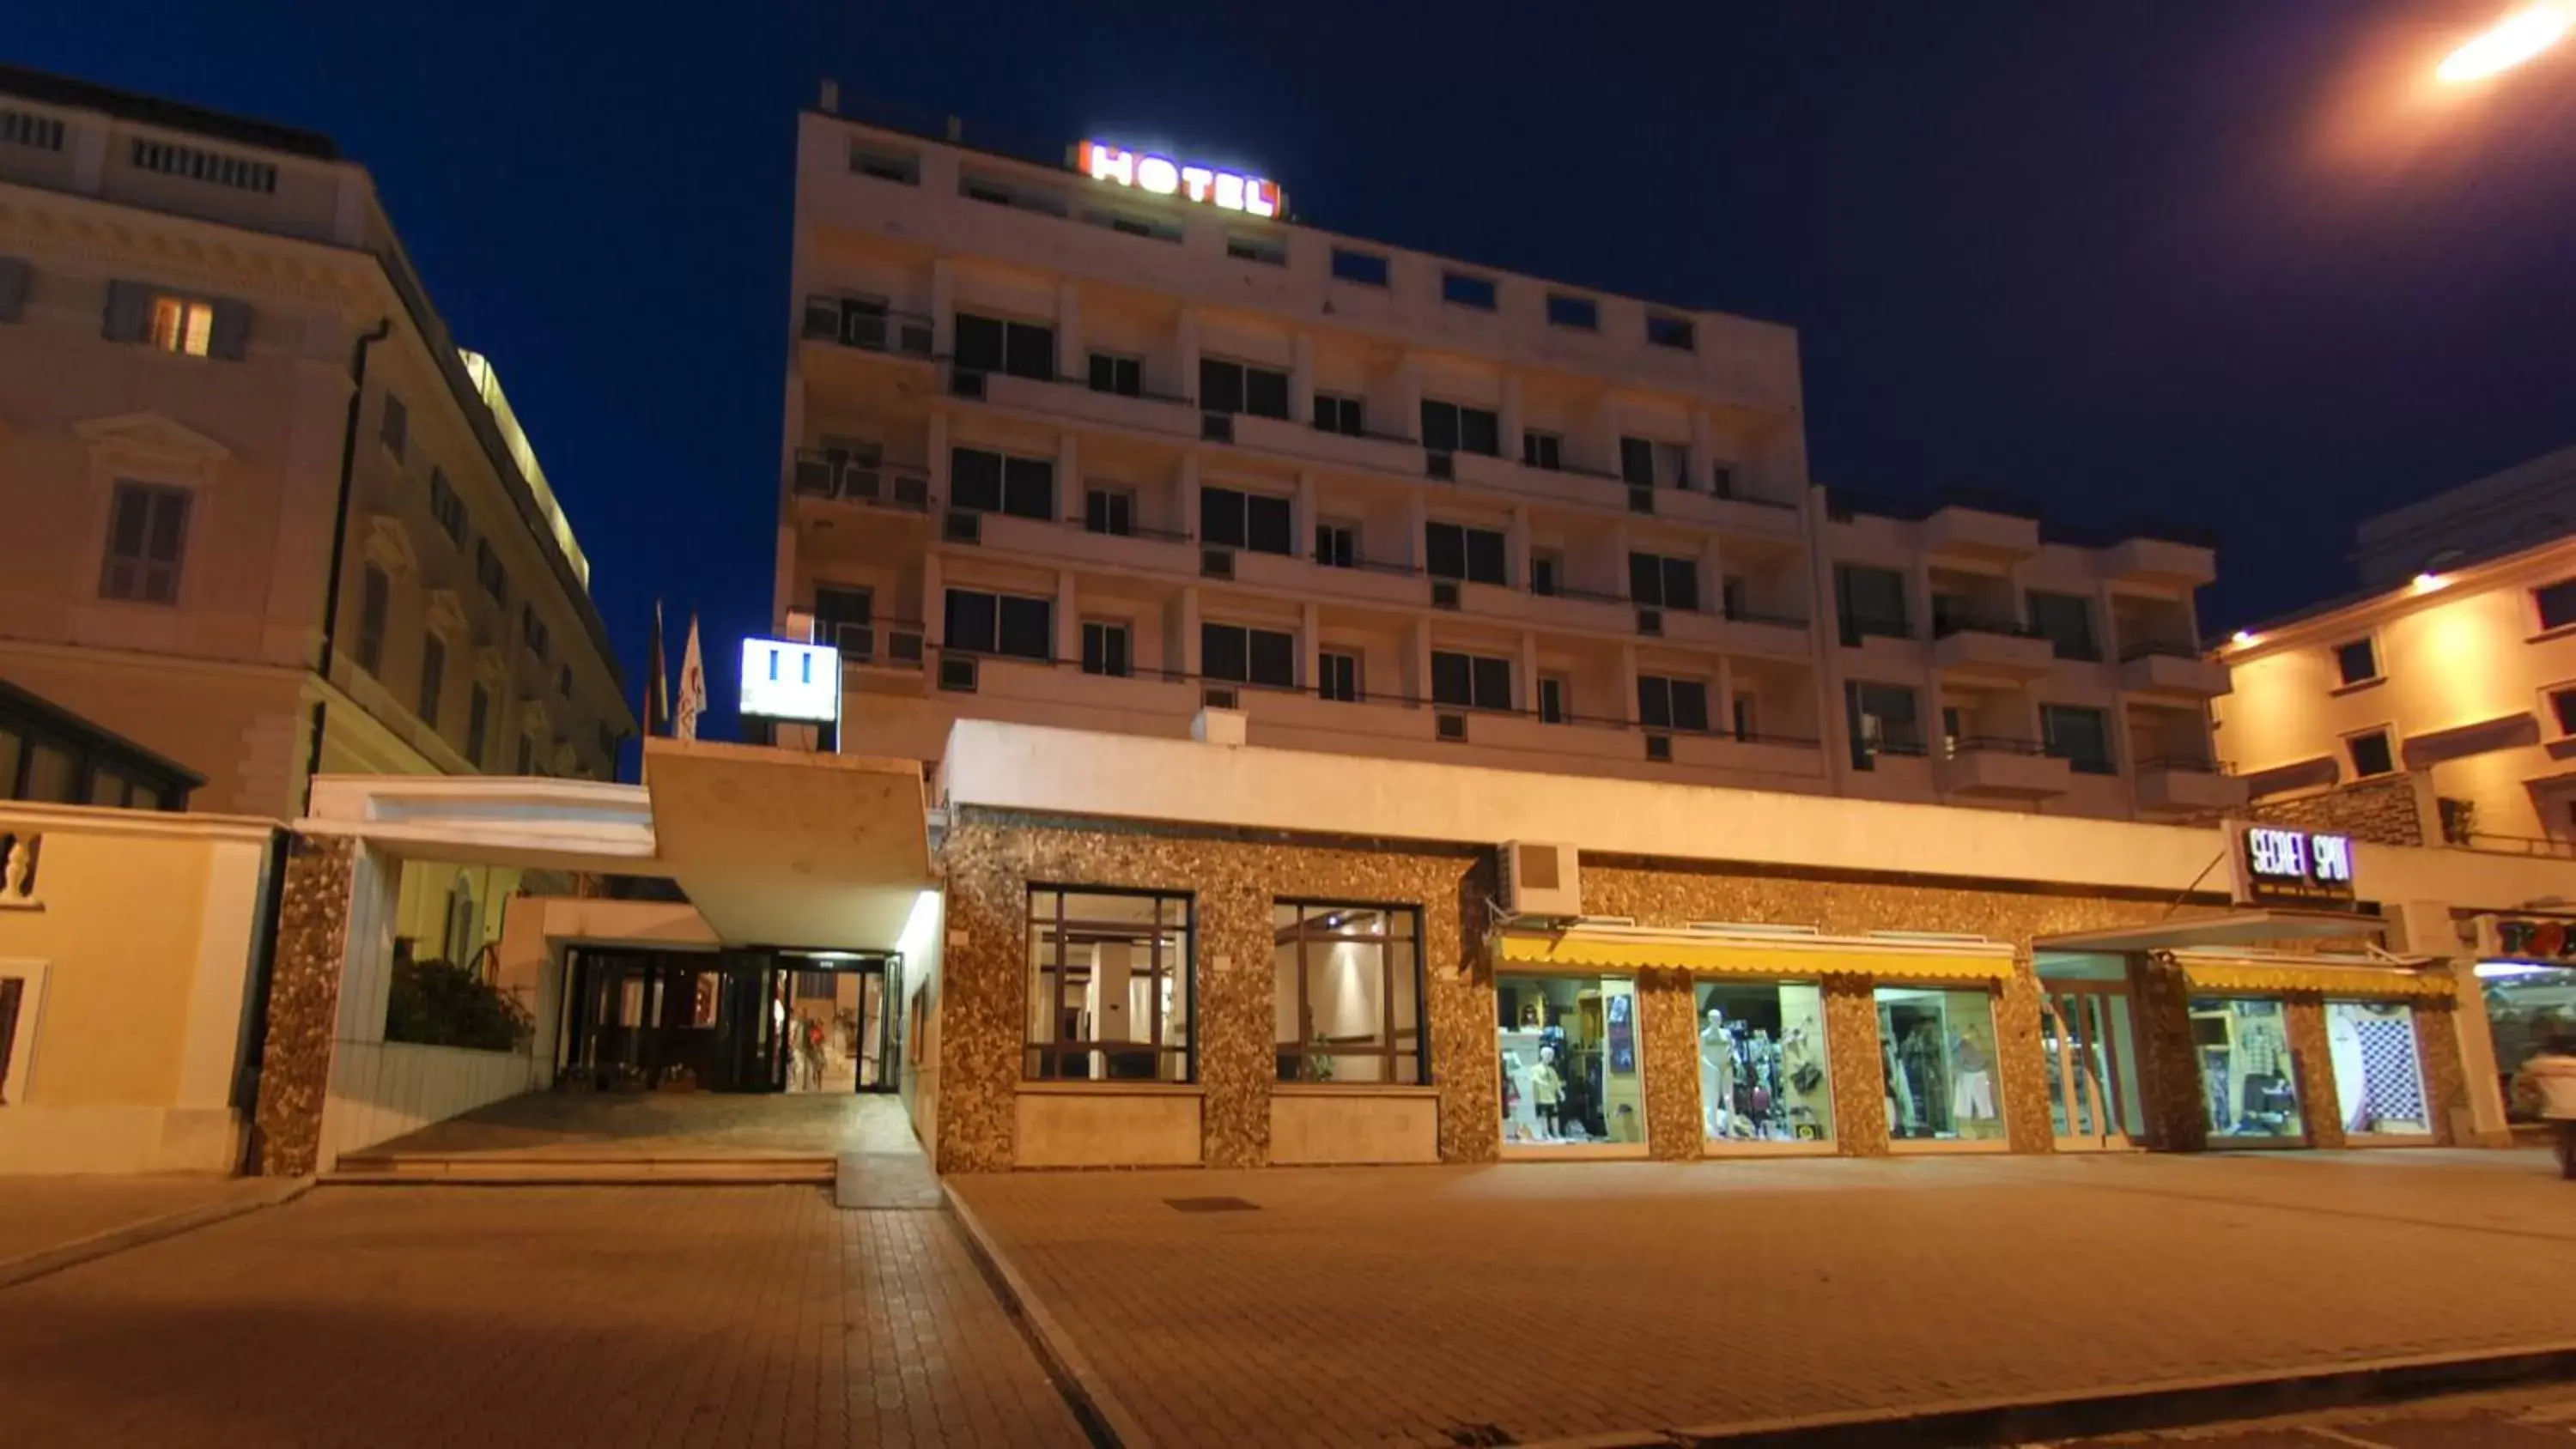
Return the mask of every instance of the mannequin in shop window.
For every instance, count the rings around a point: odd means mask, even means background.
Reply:
[[[1706,1014],[1700,1040],[1700,1073],[1705,1133],[1710,1137],[1724,1137],[1731,1133],[1734,1084],[1734,1060],[1731,1040],[1723,1012],[1713,1006]]]
[[[1951,1101],[1951,1113],[1954,1123],[1994,1120],[1997,1116],[1989,1056],[1978,1034],[1964,1028],[1953,1040],[1951,1062],[1954,1074]]]
[[[1556,1067],[1556,1055],[1554,1047],[1542,1046],[1531,1072],[1531,1086],[1544,1134],[1552,1141],[1563,1137],[1562,1113],[1564,1086],[1563,1080]]]
[[[1936,1023],[1923,1019],[1909,1032],[1898,1053],[1899,1066],[1909,1088],[1914,1110],[1911,1135],[1921,1137],[1938,1135],[1950,1130],[1948,1086],[1942,1039]]]

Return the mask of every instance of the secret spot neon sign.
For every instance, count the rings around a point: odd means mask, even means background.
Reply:
[[[1126,185],[1155,195],[1174,196],[1258,217],[1275,218],[1283,213],[1283,196],[1276,182],[1249,175],[1176,161],[1165,156],[1084,140],[1077,147],[1077,169],[1092,180]]]

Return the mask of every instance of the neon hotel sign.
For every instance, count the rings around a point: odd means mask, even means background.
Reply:
[[[1165,156],[1139,152],[1086,139],[1077,147],[1077,169],[1093,180],[1121,184],[1162,196],[1180,196],[1189,200],[1268,219],[1282,215],[1283,195],[1276,182],[1244,174],[1177,162]]]

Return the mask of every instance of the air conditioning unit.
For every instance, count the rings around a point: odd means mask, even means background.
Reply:
[[[837,492],[835,470],[831,462],[820,458],[800,458],[795,465],[793,489],[796,495],[831,499]]]
[[[1235,576],[1234,555],[1232,550],[1219,547],[1202,548],[1202,577],[1231,581]]]
[[[1452,713],[1441,713],[1435,717],[1435,731],[1437,739],[1450,742],[1465,742],[1468,738],[1466,717],[1462,714]]]
[[[1654,491],[1651,487],[1631,486],[1628,490],[1628,510],[1634,513],[1650,515],[1655,513]]]
[[[1641,636],[1660,637],[1664,631],[1662,610],[1653,608],[1641,608],[1636,611],[1636,629]]]
[[[951,509],[945,513],[942,532],[943,542],[980,545],[981,514],[971,510]]]
[[[1461,607],[1460,589],[1456,581],[1433,581],[1431,588],[1431,602],[1433,607],[1454,610]]]
[[[1501,846],[1501,907],[1507,917],[1572,919],[1582,915],[1578,852],[1572,844],[1520,841],[1507,841]]]
[[[1221,412],[1207,412],[1203,414],[1202,440],[1231,444],[1234,440],[1234,419],[1232,414]]]
[[[1455,479],[1454,455],[1448,452],[1433,451],[1426,453],[1426,473],[1429,478],[1436,480],[1450,481]]]
[[[897,474],[894,479],[893,499],[899,505],[926,512],[928,502],[929,484],[927,477],[913,474]]]
[[[894,663],[917,666],[924,660],[925,636],[918,630],[901,630],[889,629],[887,636],[887,655]]]
[[[853,465],[845,466],[841,475],[842,496],[867,501],[875,501],[881,496],[882,476],[878,468]]]
[[[1670,736],[1661,734],[1648,734],[1645,738],[1645,756],[1649,761],[1667,763],[1672,760],[1672,741]]]
[[[976,692],[978,686],[979,662],[974,656],[949,654],[941,656],[938,669],[938,685],[941,690],[959,692]]]
[[[981,401],[986,397],[986,375],[979,371],[953,370],[950,377],[950,394],[958,398]]]

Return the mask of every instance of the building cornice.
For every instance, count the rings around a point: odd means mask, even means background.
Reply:
[[[2224,644],[2213,653],[2219,661],[2235,667],[2282,652],[2345,640],[2396,618],[2506,588],[2523,588],[2576,576],[2576,534],[2432,576],[2430,585],[2421,581],[2328,601],[2242,630],[2252,642]]]

